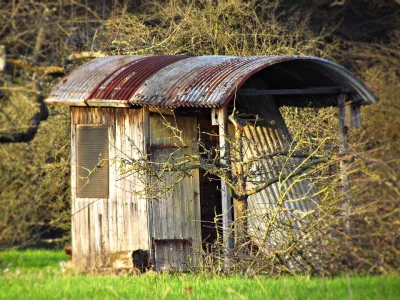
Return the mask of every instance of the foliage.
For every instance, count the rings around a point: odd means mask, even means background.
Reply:
[[[70,226],[69,181],[69,113],[67,109],[54,109],[49,112],[43,101],[45,95],[58,78],[71,70],[76,65],[65,58],[71,53],[80,50],[101,20],[98,14],[102,11],[104,17],[110,13],[106,7],[95,9],[95,4],[88,5],[79,1],[7,1],[0,9],[0,43],[5,49],[5,69],[0,74],[0,150],[1,154],[0,169],[2,180],[0,184],[0,248],[19,247],[34,243],[41,237],[50,237],[64,235],[67,239]]]
[[[166,3],[160,3],[156,1],[150,1],[144,7],[143,12],[131,14],[123,12],[119,20],[110,19],[106,24],[107,31],[118,33],[112,42],[106,48],[117,54],[134,54],[138,55],[161,54],[184,55],[236,55],[240,56],[261,55],[287,55],[291,54],[306,55],[316,55],[322,57],[329,57],[336,44],[326,44],[324,39],[329,33],[322,30],[314,34],[309,28],[308,16],[302,16],[293,9],[282,11],[279,1],[195,1],[191,2],[181,1],[170,1]],[[100,32],[98,42],[102,41]]]
[[[70,230],[70,208],[68,198],[70,193],[69,184],[70,179],[69,146],[69,119],[66,110],[42,123],[35,139],[31,143],[13,144],[0,144],[0,154],[2,158],[0,165],[0,171],[3,175],[0,184],[0,203],[2,212],[0,216],[0,243],[5,247],[12,247],[16,245],[24,246],[35,242],[42,236],[51,236],[48,232],[58,228],[66,231]]]
[[[373,106],[365,108],[363,119],[364,126],[353,132],[351,138],[353,153],[359,156],[357,167],[358,171],[352,179],[352,193],[355,199],[353,217],[354,215],[354,231],[350,240],[353,245],[354,253],[349,259],[355,262],[365,263],[365,267],[370,271],[379,271],[384,273],[399,265],[400,234],[400,207],[398,206],[400,193],[400,117],[400,107],[398,103],[400,96],[400,77],[395,67],[400,65],[400,55],[387,58],[384,50],[380,55],[373,50],[368,51],[375,61],[381,61],[363,72],[365,79],[374,91],[380,95],[380,102]],[[400,51],[400,45],[397,39],[388,47],[392,52]]]
[[[353,230],[350,235],[342,236],[341,247],[335,251],[341,256],[339,260],[342,270],[358,270],[364,272],[379,272],[384,273],[396,271],[399,265],[399,253],[400,245],[399,226],[400,210],[398,206],[400,191],[399,131],[400,125],[400,109],[398,102],[400,95],[400,75],[397,68],[400,64],[398,31],[392,31],[393,38],[389,44],[369,44],[362,42],[345,42],[351,46],[351,52],[345,52],[345,59],[352,62],[354,68],[371,88],[380,97],[380,101],[376,104],[362,108],[362,128],[351,128],[349,134],[349,145],[351,158],[349,162],[351,186],[351,196],[353,201],[351,218]],[[290,117],[287,120],[291,131],[296,132],[300,126],[295,120],[306,119],[319,125],[311,129],[310,140],[321,135],[332,135],[337,129],[337,119],[331,109],[318,111],[310,110],[289,110],[285,108],[284,114]]]

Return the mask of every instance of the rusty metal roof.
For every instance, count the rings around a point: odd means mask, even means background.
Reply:
[[[326,87],[343,86],[352,90],[351,95],[366,104],[370,104],[376,102],[378,98],[363,82],[341,66],[320,58],[304,56],[256,56],[250,57],[216,56],[187,57],[183,56],[111,56],[94,60],[76,69],[57,84],[52,90],[46,100],[46,104],[65,104],[71,106],[94,106],[127,107],[135,105],[162,107],[218,107],[222,106],[231,100],[238,89],[251,77],[256,77],[266,83],[264,89]],[[325,106],[334,105],[336,100],[332,95],[296,97],[278,97],[280,105],[317,106]]]

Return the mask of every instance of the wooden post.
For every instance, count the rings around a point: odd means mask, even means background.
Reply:
[[[153,223],[153,216],[152,201],[148,200],[147,197],[149,192],[147,186],[144,189],[144,193],[143,198],[146,199],[147,219],[147,224],[149,236],[148,239],[148,247],[151,259],[154,265],[155,263],[155,255],[154,248],[152,244],[152,238],[154,234]],[[150,112],[149,107],[144,106],[142,109],[143,117],[143,146],[142,155],[149,155],[150,147],[150,116],[149,118]],[[146,182],[150,184],[150,179],[147,174]]]
[[[221,179],[221,194],[222,212],[223,234],[223,244],[225,249],[229,251],[233,246],[233,242],[231,233],[232,219],[232,202],[229,191],[229,186]],[[228,124],[227,107],[225,106],[221,108],[212,109],[212,125],[219,125],[219,143],[221,160],[221,164],[227,165],[229,161],[229,144],[225,137],[228,133]]]
[[[0,45],[0,72],[3,72],[6,66],[6,56],[5,47],[4,45]]]
[[[339,133],[340,145],[339,152],[340,156],[345,156],[349,154],[348,140],[349,122],[345,120],[350,119],[348,115],[350,110],[346,109],[346,103],[345,105],[347,94],[340,94],[338,97],[339,121]],[[348,168],[347,164],[345,160],[341,160],[340,165],[340,172],[342,188],[343,196],[342,208],[342,212],[344,219],[344,233],[349,234],[351,229],[350,218],[351,211],[350,200],[350,186],[349,179]]]
[[[79,238],[80,234],[78,226],[80,221],[79,218],[81,214],[79,205],[76,198],[76,160],[76,126],[74,116],[75,111],[73,107],[70,107],[70,118],[71,122],[70,126],[71,134],[71,181],[70,180],[71,188],[71,234],[72,254],[73,252],[72,260],[74,268],[78,270],[81,269],[81,259],[82,254],[81,247],[81,242]]]

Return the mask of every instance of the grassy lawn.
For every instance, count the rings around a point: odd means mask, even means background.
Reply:
[[[112,298],[147,299],[309,299],[400,299],[400,278],[394,276],[386,277],[318,278],[296,277],[287,277],[275,279],[261,277],[255,278],[244,278],[236,276],[223,277],[219,276],[191,275],[163,275],[151,274],[139,276],[105,276],[81,275],[62,271],[59,262],[68,259],[62,252],[42,250],[29,250],[25,251],[0,252],[0,299],[107,299]]]

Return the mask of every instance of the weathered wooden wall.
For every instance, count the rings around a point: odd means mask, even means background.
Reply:
[[[191,267],[198,265],[199,261],[199,252],[201,248],[201,228],[199,170],[193,170],[190,175],[177,183],[178,175],[167,172],[162,176],[167,186],[171,186],[175,188],[151,201],[150,228],[153,241],[153,262],[158,270],[173,270],[186,271]],[[190,147],[179,149],[183,144],[174,135],[173,131],[165,127],[167,122],[181,130],[184,143],[188,145],[197,138],[197,120],[193,117],[182,117],[162,116],[158,114],[151,114],[150,119],[150,152],[152,161],[168,161],[172,163],[175,160],[179,161],[185,154],[189,154],[193,151]],[[158,193],[154,189],[153,193]]]
[[[132,193],[136,190],[143,190],[143,181],[133,174],[127,175],[123,174],[124,166],[120,161],[124,158],[136,158],[145,152],[143,115],[144,109],[99,108],[71,107],[71,141],[72,179],[71,183],[72,197],[72,233],[73,263],[78,268],[84,269],[103,266],[108,264],[109,254],[117,252],[140,249],[149,249],[148,212],[147,201],[143,195]],[[76,162],[76,126],[80,124],[96,124],[109,126],[109,164],[110,168],[109,179],[109,198],[76,198],[76,191]]]

